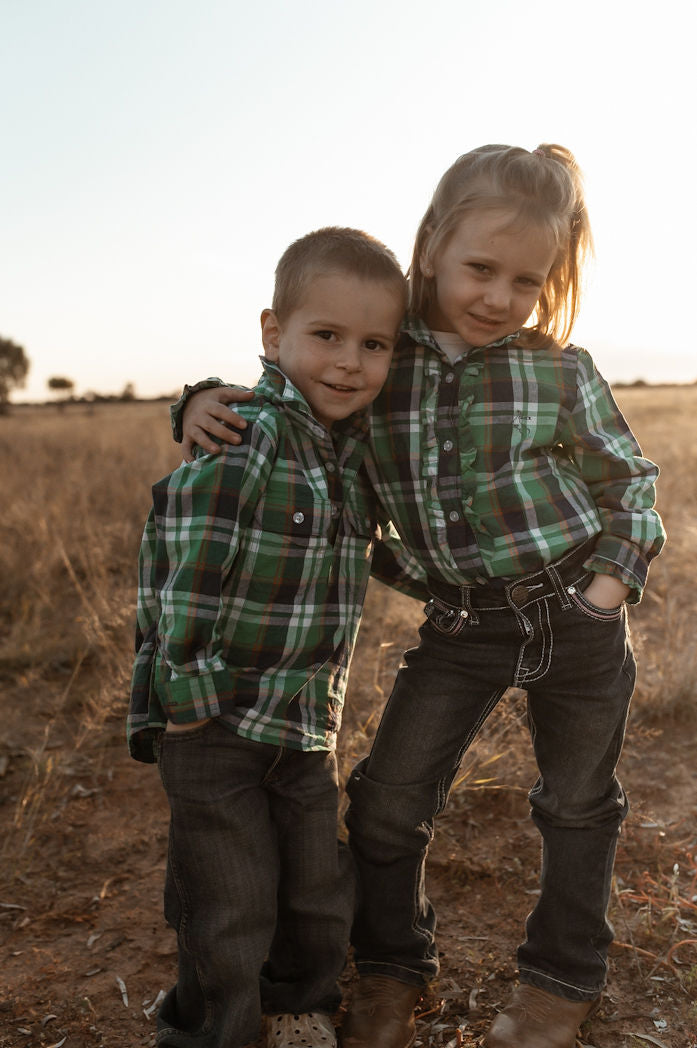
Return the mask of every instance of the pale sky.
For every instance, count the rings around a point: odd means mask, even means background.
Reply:
[[[584,171],[597,256],[574,340],[589,349],[608,380],[690,381],[697,379],[696,324],[681,308],[695,303],[695,233],[694,36],[689,5],[677,0],[654,5],[612,0],[478,0],[256,0],[0,0],[0,334],[23,345],[32,363],[28,384],[14,399],[44,399],[49,376],[69,376],[77,391],[119,392],[131,381],[141,397],[166,393],[207,374],[251,384],[259,373],[258,313],[270,303],[275,264],[288,242],[328,223],[361,227],[388,243],[406,268],[415,231],[440,175],[459,154],[489,141],[534,148],[539,142],[558,142],[572,149]]]

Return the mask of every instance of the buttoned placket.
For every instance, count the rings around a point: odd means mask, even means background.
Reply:
[[[468,511],[473,503],[473,485],[465,470],[474,463],[475,453],[473,447],[461,452],[459,437],[459,431],[464,417],[466,421],[474,397],[470,394],[461,395],[461,391],[466,390],[469,384],[468,379],[478,376],[482,364],[465,361],[444,367],[438,391],[436,433],[439,448],[438,467],[438,494],[445,513],[449,541],[456,547],[462,545],[462,535],[454,537],[453,533],[465,528],[469,532]]]
[[[320,457],[324,469],[330,506],[331,521],[329,526],[328,539],[333,546],[337,536],[343,503],[343,487],[341,474],[335,452],[331,442],[327,441],[321,448]]]

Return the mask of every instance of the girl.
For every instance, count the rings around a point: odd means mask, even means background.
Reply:
[[[406,1048],[414,1041],[414,1004],[438,971],[434,912],[425,892],[424,866],[434,826],[466,749],[509,685],[527,690],[529,728],[540,774],[528,797],[543,846],[540,893],[518,953],[520,983],[486,1035],[485,1048],[573,1048],[578,1025],[590,1014],[604,987],[612,932],[606,916],[616,841],[629,804],[615,775],[635,673],[624,604],[639,602],[650,562],[665,539],[654,505],[656,467],[645,459],[587,351],[566,344],[579,309],[581,272],[592,241],[578,168],[570,152],[554,144],[527,150],[494,144],[463,155],[443,176],[418,230],[410,271],[410,308],[386,385],[373,410],[371,482],[407,547],[427,571],[431,596],[417,649],[407,651],[371,751],[350,776],[348,825],[362,888],[353,937],[359,982],[342,1030],[344,1048]],[[218,388],[198,397],[186,414],[185,440],[216,450],[207,433],[230,440],[228,404],[240,394]]]

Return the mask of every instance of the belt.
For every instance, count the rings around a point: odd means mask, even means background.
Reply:
[[[594,536],[570,551],[556,561],[533,573],[509,579],[492,579],[490,583],[465,583],[461,585],[450,584],[431,577],[426,578],[430,594],[453,607],[462,608],[471,606],[480,607],[492,606],[492,600],[500,607],[502,600],[519,608],[532,601],[549,596],[557,596],[564,602],[569,601],[563,591],[569,586],[579,582],[584,576],[583,565],[591,553],[598,539]]]

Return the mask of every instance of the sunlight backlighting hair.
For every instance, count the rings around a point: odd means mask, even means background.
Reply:
[[[585,204],[581,172],[572,153],[560,145],[544,144],[531,151],[505,145],[486,145],[461,156],[443,175],[418,229],[410,270],[410,312],[426,319],[435,302],[435,279],[422,274],[422,259],[434,259],[465,215],[479,208],[505,208],[514,211],[514,224],[532,224],[550,230],[557,247],[557,256],[542,291],[530,325],[524,329],[524,338],[530,345],[551,339],[563,344],[567,342],[579,311],[584,263],[592,252],[592,236]]]
[[[382,283],[392,288],[406,311],[407,297],[406,279],[394,254],[381,242],[363,231],[344,227],[327,227],[306,235],[289,246],[279,260],[275,274],[275,284],[272,307],[279,321],[283,322],[301,302],[310,281],[316,277],[339,273],[351,275],[363,280]]]

